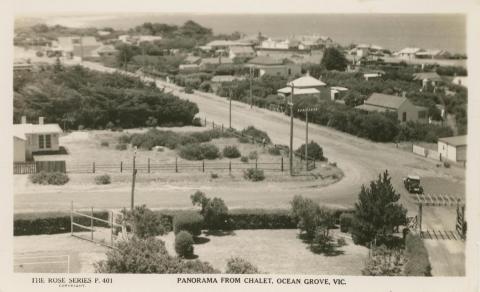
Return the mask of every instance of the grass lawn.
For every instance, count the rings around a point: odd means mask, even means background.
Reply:
[[[368,256],[368,249],[361,246],[354,245],[351,239],[348,235],[341,233],[337,230],[332,231],[336,238],[344,237],[348,244],[338,249],[344,253],[334,256],[327,256],[320,254],[315,254],[309,250],[308,245],[298,238],[298,230],[292,229],[284,229],[282,230],[235,230],[232,234],[222,235],[202,235],[202,243],[194,245],[195,253],[200,260],[209,262],[216,268],[224,272],[226,267],[227,260],[232,257],[241,257],[256,265],[262,273],[279,274],[318,274],[341,275],[361,275],[365,260]],[[168,252],[175,256],[174,245],[174,233],[170,233],[159,238],[165,241]]]

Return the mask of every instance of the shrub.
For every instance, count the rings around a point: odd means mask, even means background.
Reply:
[[[347,245],[346,244],[346,240],[343,238],[338,238],[337,240],[337,244],[339,247]]]
[[[209,143],[203,144],[193,143],[195,144],[188,144],[180,148],[179,155],[183,158],[187,160],[200,160],[207,159],[211,160],[220,157],[220,152],[217,146]]]
[[[252,137],[256,140],[254,141],[260,142],[265,141],[265,143],[269,144],[271,141],[267,133],[256,128],[252,126],[250,126],[248,127],[242,131],[244,134],[244,135]]]
[[[241,154],[237,147],[235,146],[225,146],[223,150],[223,156],[229,158],[237,158],[241,156]]]
[[[248,163],[249,160],[247,156],[243,156],[240,158],[241,162]]]
[[[248,158],[252,160],[254,160],[258,159],[258,155],[257,151],[252,151],[248,154]]]
[[[213,179],[216,179],[220,176],[216,173],[211,173],[210,177]]]
[[[404,262],[404,256],[402,250],[394,249],[389,249],[384,245],[378,247],[373,247],[371,251],[371,255],[366,262],[365,267],[362,271],[362,274],[368,276],[400,276]]]
[[[113,122],[110,121],[106,124],[105,129],[112,130],[113,130],[115,126]]]
[[[263,181],[265,178],[264,171],[260,169],[251,168],[244,170],[244,178],[248,180],[256,182],[257,181]]]
[[[205,224],[207,228],[216,230],[229,228],[228,215],[228,208],[222,199],[216,197],[212,199],[207,197],[203,192],[197,190],[191,197],[192,203],[194,206],[197,205],[201,207],[201,213],[205,219]]]
[[[258,274],[260,273],[257,267],[249,262],[243,259],[238,257],[233,257],[235,258],[230,258],[227,262],[227,266],[226,273],[229,274]]]
[[[279,148],[273,147],[269,147],[268,149],[268,153],[271,155],[281,155],[281,152]]]
[[[111,179],[109,175],[107,174],[103,174],[105,175],[100,175],[95,177],[95,183],[98,185],[110,184],[111,183]]]
[[[323,155],[323,149],[316,142],[312,141],[308,144],[307,152],[308,150],[308,158],[312,158],[316,160],[321,160],[322,162],[325,158]],[[296,151],[296,153],[302,157],[306,156],[305,155],[305,144],[302,144]]]
[[[334,245],[333,238],[328,234],[328,230],[329,229],[324,226],[317,226],[315,229],[314,233],[313,238],[310,243],[310,248],[313,252],[318,253],[323,253],[328,254],[334,251],[335,247]]]
[[[345,213],[344,213],[340,215],[340,231],[345,233],[349,232],[349,231],[351,227],[353,218],[353,214]]]
[[[131,142],[131,138],[132,138],[130,135],[124,134],[122,135],[118,138],[118,143],[121,144],[129,144]]]
[[[229,224],[232,229],[297,229],[297,222],[291,215],[288,210],[278,209],[234,209],[229,212],[228,217]]]
[[[179,257],[181,257],[188,258],[193,256],[194,250],[193,244],[194,244],[193,238],[192,236],[189,232],[185,231],[180,231],[175,237],[175,250]]]
[[[203,125],[202,126],[202,121],[199,117],[195,117],[192,121],[192,125],[198,127],[202,127]]]
[[[249,143],[251,142],[249,138],[245,136],[240,136],[238,139],[239,143]]]
[[[185,93],[190,94],[194,93],[194,91],[192,87],[189,86],[185,88]]]
[[[177,234],[181,231],[187,231],[194,236],[200,236],[204,221],[204,217],[196,212],[192,211],[185,211],[174,216],[173,221],[173,225],[174,233]]]
[[[85,126],[83,125],[78,125],[78,130],[81,131],[85,129]]]
[[[291,213],[293,218],[297,220],[299,229],[305,232],[307,239],[313,239],[320,231],[324,231],[328,237],[328,230],[333,224],[335,216],[333,212],[329,209],[321,207],[311,199],[296,195],[291,202]],[[323,240],[320,236],[317,240]]]
[[[62,185],[66,184],[69,180],[69,178],[67,174],[60,172],[49,172],[41,171],[41,172],[29,175],[29,178],[32,183],[45,185],[49,184],[50,185]]]
[[[135,206],[133,211],[124,209],[122,210],[125,220],[132,228],[135,235],[140,238],[146,238],[166,234],[169,230],[169,225],[167,221],[159,216],[149,209],[144,205],[140,206]]]
[[[101,146],[104,147],[109,147],[109,142],[107,141],[101,141]]]
[[[127,148],[127,144],[117,144],[115,147],[116,150],[118,150],[122,151],[127,150],[128,146]]]
[[[428,257],[428,253],[424,245],[423,240],[418,236],[410,233],[406,235],[405,246],[406,263],[404,269],[404,274],[408,276],[431,276],[431,265]]]
[[[444,167],[446,168],[450,168],[450,163],[448,162],[444,162]]]

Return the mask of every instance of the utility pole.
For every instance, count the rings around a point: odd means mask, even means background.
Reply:
[[[132,174],[132,180],[131,197],[131,211],[135,210],[134,209],[134,198],[135,182],[137,171],[135,166],[135,162],[136,156],[137,147],[135,145],[134,151],[132,169],[133,167]]]
[[[291,100],[288,104],[290,105],[290,142],[289,161],[290,175],[293,176],[293,103],[294,89],[294,85],[295,84],[291,83]]]
[[[309,126],[308,113],[311,112],[316,111],[319,109],[315,107],[314,108],[310,108],[298,109],[298,112],[305,112],[306,118],[306,127],[305,146],[305,150],[306,170],[308,171],[308,132],[308,124]]]
[[[229,129],[233,128],[232,127],[232,121],[231,123],[232,119],[232,89],[230,86],[229,91]]]
[[[252,86],[252,77],[253,67],[249,67],[250,78],[249,79],[250,86],[249,90],[250,100],[250,108],[253,108],[253,103]]]

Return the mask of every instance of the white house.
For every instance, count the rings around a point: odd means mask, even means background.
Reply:
[[[26,123],[26,117],[22,117],[22,124],[13,124],[14,150],[14,162],[24,162],[32,159],[35,152],[54,152],[60,150],[59,137],[62,132],[62,130],[58,124],[44,124],[44,117],[39,117],[39,123],[37,124]]]
[[[416,54],[422,51],[423,50],[419,48],[415,48],[407,47],[395,53],[394,55],[400,58],[407,60],[415,59],[416,58]]]
[[[438,149],[439,154],[440,152],[440,158],[443,160],[448,160],[456,162],[466,162],[467,144],[467,135],[457,136],[443,138],[439,138],[437,143]]]

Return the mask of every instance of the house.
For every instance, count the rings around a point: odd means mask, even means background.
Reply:
[[[413,80],[420,81],[422,82],[422,86],[425,87],[429,84],[433,86],[434,87],[438,85],[439,83],[443,81],[441,77],[435,72],[424,72],[420,73],[417,73],[413,74]]]
[[[253,72],[254,76],[259,77],[264,75],[283,76],[285,77],[298,75],[301,74],[301,66],[298,64],[284,62],[283,60],[273,58],[266,56],[258,56],[248,61],[247,67],[253,68]]]
[[[116,55],[118,51],[115,49],[113,45],[102,45],[102,46],[96,49],[93,53],[93,55],[96,55],[100,57],[114,56]]]
[[[467,144],[467,135],[462,136],[456,136],[443,138],[439,138],[437,143],[438,151],[440,154],[440,160],[448,160],[456,162],[466,162]]]
[[[451,55],[448,51],[444,50],[422,50],[414,54],[417,59],[446,59],[450,57]]]
[[[215,77],[214,75],[210,81],[210,84],[213,91],[214,91],[215,93],[222,83],[232,82],[238,80],[245,80],[245,77],[243,76],[223,75],[216,75]]]
[[[333,43],[332,39],[330,37],[314,35],[307,35],[305,36],[301,36],[298,38],[299,42],[298,49],[303,50],[314,50],[323,49],[332,45]]]
[[[423,107],[416,106],[409,101],[406,97],[401,97],[397,96],[378,93],[373,93],[368,99],[363,102],[365,103],[356,107],[356,109],[369,112],[393,112],[397,113],[398,120],[402,122],[415,121],[427,123],[428,122],[427,109]]]
[[[456,76],[452,79],[452,83],[458,85],[465,87],[469,86],[468,85],[468,77],[466,76]]]
[[[179,67],[179,71],[184,72],[196,72],[200,70],[198,64],[180,64]]]
[[[229,58],[232,59],[238,58],[245,59],[252,58],[256,56],[256,54],[253,48],[248,46],[231,46],[229,50]]]
[[[184,64],[198,64],[196,65],[200,64],[201,61],[201,57],[190,55],[188,55],[183,61]]]
[[[277,93],[286,97],[287,96],[291,95],[292,89],[293,85],[293,96],[300,95],[314,95],[321,99],[330,99],[330,92],[325,83],[313,77],[307,72],[306,75],[291,81],[287,83],[287,87],[278,90]]]
[[[94,38],[95,37],[89,36],[80,37],[74,36],[76,37],[60,37],[56,40],[58,40],[58,47],[63,51],[62,56],[70,58],[73,57],[77,57],[81,58],[88,57],[94,57],[99,56],[94,52],[103,45]]]
[[[385,72],[381,70],[371,70],[364,72],[363,76],[366,81],[373,79],[381,78],[384,74],[385,76]]]
[[[416,54],[422,51],[423,50],[419,48],[415,48],[407,47],[395,53],[394,55],[402,59],[409,60],[414,59],[416,58]]]
[[[334,101],[340,99],[342,99],[348,91],[348,88],[336,86],[331,86],[333,87],[330,87],[331,100]]]
[[[128,35],[122,35],[118,36],[118,40],[124,43],[137,45],[143,42],[148,42],[153,43],[153,42],[162,40],[162,36],[148,35],[130,35],[126,34]]]
[[[226,64],[233,64],[233,60],[228,58],[226,58],[219,56],[220,57],[209,58],[205,58],[201,59],[199,66],[199,69],[202,71],[208,70],[212,70],[219,66],[219,65]]]
[[[24,162],[28,160],[32,160],[35,152],[55,152],[60,149],[59,142],[59,137],[62,132],[62,130],[58,124],[44,124],[44,118],[40,116],[38,124],[31,124],[26,122],[26,117],[22,117],[22,124],[13,124],[14,148],[14,162]]]
[[[219,50],[227,52],[230,48],[231,47],[247,46],[251,46],[250,42],[243,41],[239,41],[219,40],[214,40],[199,48],[205,51],[219,51]]]

